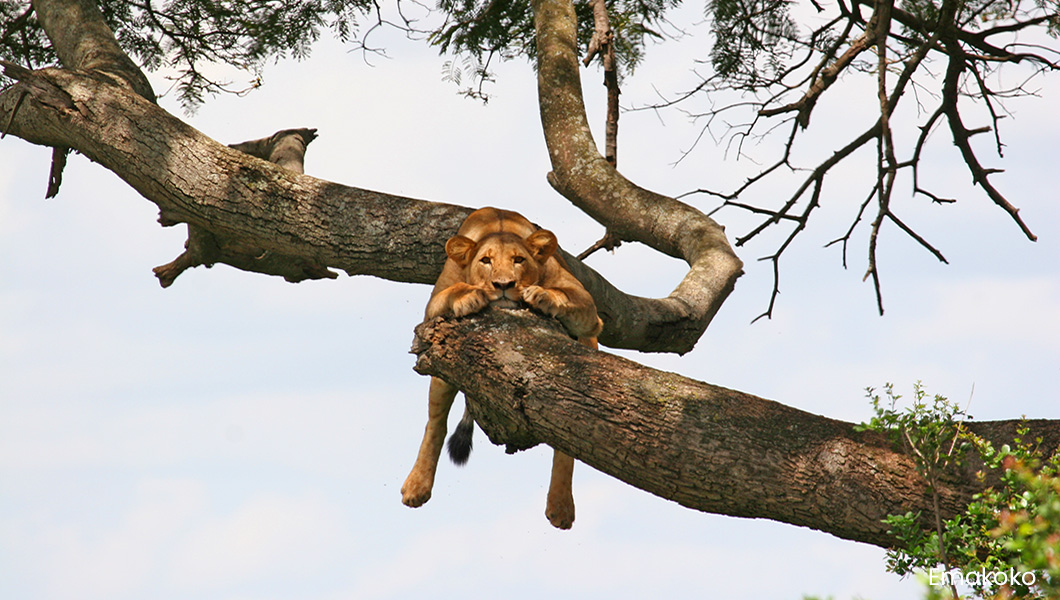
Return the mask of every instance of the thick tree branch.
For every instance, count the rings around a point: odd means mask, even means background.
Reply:
[[[428,321],[417,328],[417,372],[441,377],[465,391],[473,416],[493,442],[514,451],[545,443],[636,487],[696,510],[727,515],[768,519],[814,528],[843,538],[888,547],[894,542],[881,520],[888,514],[922,511],[927,525],[933,512],[933,498],[910,457],[896,450],[882,433],[855,431],[852,424],[815,415],[747,394],[649,368],[606,353],[589,350],[569,338],[558,324],[525,310],[494,309],[462,319]],[[939,484],[939,502],[944,519],[963,509],[980,485],[971,464],[944,474]],[[972,431],[995,442],[1013,440],[1019,421],[969,423]],[[1030,439],[1042,436],[1042,450],[1048,453],[1060,446],[1060,421],[1028,421]]]
[[[304,160],[307,145],[316,138],[316,129],[298,129],[282,130],[269,137],[230,145],[232,148],[273,163],[299,174],[304,173]],[[188,239],[185,244],[185,251],[172,262],[155,268],[154,271],[163,287],[169,287],[179,275],[189,268],[204,265],[208,268],[221,259],[223,245],[211,232],[189,223],[188,228]],[[335,273],[321,266],[307,269],[308,265],[300,264],[294,277],[287,276],[289,280],[296,281],[303,279],[336,278]],[[268,255],[264,253],[256,258],[263,261]]]
[[[83,73],[54,69],[37,71],[0,95],[0,120],[7,120],[22,91],[29,92],[11,122],[9,133],[36,144],[71,147],[118,175],[145,197],[159,206],[162,225],[187,223],[206,229],[229,246],[215,262],[225,262],[238,268],[297,279],[307,267],[327,266],[355,274],[365,273],[400,281],[432,283],[444,262],[443,244],[471,209],[410,199],[349,187],[301,175],[220,144],[155,105],[119,87]],[[14,78],[26,74],[7,70]]]
[[[119,46],[113,33],[105,22],[94,0],[36,0],[31,4],[41,26],[47,34],[60,61],[67,68],[108,75],[116,84],[128,86],[131,90],[152,102],[156,101],[156,97],[145,75]],[[52,198],[58,194],[69,148],[54,146],[46,198]]]
[[[112,76],[115,81],[127,86],[136,93],[153,102],[156,98],[149,82],[143,73],[118,44],[113,33],[106,24],[94,0],[33,0],[32,4],[38,18],[63,66],[67,68],[102,73]]]
[[[657,340],[640,348],[648,350],[685,352],[693,347],[734,286],[736,278],[742,273],[742,266],[725,237],[723,228],[701,212],[672,198],[643,189],[625,178],[599,154],[586,118],[580,80],[574,7],[570,0],[533,0],[538,62],[539,100],[542,123],[552,165],[549,181],[554,188],[620,239],[639,241],[663,253],[686,261],[691,266],[688,275],[666,299],[631,299],[627,310],[616,313],[602,306],[600,312],[606,326],[599,341],[613,347],[628,347],[631,339]]]
[[[413,199],[346,186],[295,173],[220,144],[150,102],[107,79],[63,69],[28,70],[6,63],[5,71],[20,82],[0,94],[0,120],[11,134],[36,144],[72,148],[118,175],[146,198],[160,207],[160,221],[165,227],[185,223],[199,230],[189,236],[188,254],[155,271],[164,285],[170,284],[179,272],[197,264],[225,263],[243,270],[281,276],[290,281],[334,276],[332,270],[371,275],[400,282],[434,283],[445,259],[444,244],[473,208]],[[630,349],[685,352],[702,332],[687,332],[685,323],[656,322],[636,334],[615,331],[652,301],[624,294],[589,267],[566,254],[570,268],[594,296],[601,314],[609,316],[604,338]]]

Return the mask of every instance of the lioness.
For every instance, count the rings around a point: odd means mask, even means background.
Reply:
[[[558,319],[572,336],[585,345],[595,349],[602,326],[592,298],[555,253],[559,244],[552,232],[538,229],[519,213],[493,208],[482,208],[469,215],[455,235],[447,241],[445,248],[448,257],[425,310],[425,320],[444,315],[462,316],[479,311],[491,304],[514,307],[525,304]],[[432,376],[429,392],[429,418],[415,464],[401,489],[403,504],[417,508],[429,500],[447,428],[447,417],[458,389],[438,378]],[[574,458],[555,450],[545,515],[556,528],[569,529],[576,517],[571,486]],[[449,442],[450,455],[457,464],[464,464],[470,452],[473,420],[467,410]]]

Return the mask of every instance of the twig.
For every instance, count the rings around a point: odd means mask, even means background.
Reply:
[[[53,198],[58,194],[62,181],[63,172],[67,163],[67,159],[70,149],[65,147],[53,147],[52,156],[52,160],[49,175],[49,180],[45,198]]]
[[[617,143],[619,112],[619,97],[620,93],[615,52],[614,33],[610,26],[605,0],[590,0],[593,9],[594,33],[582,64],[588,66],[596,55],[600,56],[604,73],[604,84],[607,90],[607,112],[605,126],[605,159],[612,167],[617,168]],[[577,259],[582,260],[601,248],[612,250],[621,244],[622,240],[611,231],[607,231],[603,237],[579,255]]]
[[[6,124],[2,131],[0,131],[0,139],[3,139],[11,129],[15,118],[25,98],[29,92],[24,89],[20,93],[18,98]]]

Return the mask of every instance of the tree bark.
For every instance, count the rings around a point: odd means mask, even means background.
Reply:
[[[569,338],[558,324],[527,311],[495,309],[465,318],[427,322],[417,327],[417,372],[443,378],[465,392],[470,410],[490,439],[514,452],[543,442],[637,488],[701,511],[741,517],[764,518],[825,531],[842,538],[887,547],[894,542],[881,520],[889,514],[921,511],[926,524],[934,519],[932,496],[910,457],[896,450],[883,433],[854,431],[854,424],[819,416],[747,394],[646,367],[620,357],[587,349]],[[974,476],[978,465],[970,462],[945,474],[939,489],[942,515],[945,519],[963,510],[982,486]],[[1020,421],[969,423],[973,432],[998,443],[1012,441]],[[1030,438],[1042,436],[1042,451],[1053,452],[1060,444],[1060,421],[1029,420]]]
[[[305,154],[307,147],[316,137],[316,129],[304,128],[282,130],[268,137],[229,145],[231,147],[261,159],[269,161],[294,172],[301,174],[305,172],[304,167]]]
[[[61,63],[67,68],[106,74],[116,83],[127,86],[136,93],[152,102],[156,100],[152,87],[140,68],[131,60],[118,44],[113,33],[104,20],[94,0],[33,0],[32,6],[42,27],[45,31]]]

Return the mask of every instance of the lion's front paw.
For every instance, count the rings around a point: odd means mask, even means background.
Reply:
[[[560,300],[555,292],[537,285],[531,285],[523,289],[522,296],[524,300],[532,307],[550,316],[558,316],[560,312]]]
[[[402,498],[402,503],[413,508],[421,506],[427,502],[431,496],[433,485],[433,479],[425,477],[414,471],[408,477],[401,488]]]
[[[489,304],[490,299],[486,291],[480,288],[475,288],[469,287],[466,292],[453,300],[452,305],[452,312],[456,317],[460,317],[481,311]]]

